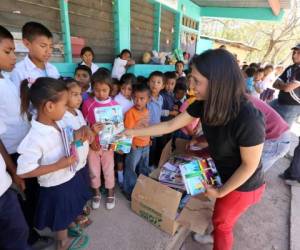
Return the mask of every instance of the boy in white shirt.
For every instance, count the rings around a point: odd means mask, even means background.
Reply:
[[[116,79],[120,80],[123,74],[125,74],[128,67],[135,64],[135,61],[131,59],[132,56],[130,50],[126,49],[123,49],[119,57],[117,57],[114,61],[112,72],[112,78],[116,78]]]
[[[48,62],[52,54],[53,46],[53,36],[51,32],[43,25],[39,23],[35,22],[27,22],[22,28],[22,37],[24,45],[28,48],[29,52],[27,56],[21,61],[17,63],[15,68],[11,74],[11,79],[14,83],[20,92],[20,85],[23,80],[26,79],[31,83],[34,83],[35,80],[40,77],[46,77],[59,78],[59,73],[55,67]]]

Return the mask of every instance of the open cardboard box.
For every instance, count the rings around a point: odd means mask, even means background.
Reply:
[[[159,169],[151,174],[151,178],[141,175],[139,177],[132,194],[132,199],[131,206],[133,211],[150,222],[151,223],[162,230],[174,236],[180,225],[189,229],[192,231],[203,234],[210,225],[214,202],[207,199],[206,197],[202,196],[196,198],[192,197],[180,213],[177,212],[182,195],[182,193],[162,184],[155,180],[159,173]],[[169,142],[164,149],[162,155],[159,166],[159,168],[166,162],[167,162],[172,153],[171,146],[171,142]],[[185,148],[186,140],[177,140],[175,153],[177,154],[185,152]]]

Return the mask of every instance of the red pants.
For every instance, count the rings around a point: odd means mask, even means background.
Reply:
[[[230,193],[222,198],[217,199],[215,204],[213,216],[213,220],[214,232],[213,230],[214,245],[213,250],[231,250],[233,245],[233,229],[235,224],[238,219],[250,206],[255,204],[260,201],[263,193],[265,189],[265,184],[259,188],[253,191],[247,192],[234,191]]]

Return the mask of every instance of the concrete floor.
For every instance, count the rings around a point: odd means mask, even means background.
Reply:
[[[278,161],[267,174],[267,188],[262,201],[258,204],[252,207],[241,217],[236,226],[234,233],[235,239],[234,246],[234,250],[286,250],[290,249],[290,218],[291,188],[285,185],[282,180],[278,178],[278,174],[282,172],[289,165],[290,161],[284,158]],[[130,208],[130,204],[123,196],[120,192],[117,192],[116,208],[111,211],[106,211],[104,201],[100,209],[96,211],[92,211],[91,218],[94,222],[85,230],[91,236],[91,242],[88,250],[163,250],[171,239],[169,235],[161,231],[149,223],[132,212]],[[213,249],[211,245],[202,246],[188,237],[181,248],[181,250],[208,250]],[[296,236],[293,245],[293,250],[300,250],[297,231],[291,234]],[[294,201],[294,211],[300,211],[300,204]],[[294,230],[299,230],[299,225],[293,223]],[[299,193],[300,189],[294,189],[297,194],[297,199],[299,199]],[[294,139],[293,148],[297,143],[297,138],[295,135]],[[296,218],[291,218],[291,221],[297,221]],[[298,126],[295,132],[299,133]],[[53,250],[53,247],[46,250]]]

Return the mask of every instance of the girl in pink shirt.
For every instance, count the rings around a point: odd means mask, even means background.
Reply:
[[[114,152],[110,150],[105,150],[100,146],[98,133],[102,128],[102,124],[96,122],[95,116],[94,112],[95,108],[102,107],[114,106],[118,104],[109,97],[110,91],[112,90],[110,73],[104,70],[97,72],[93,75],[91,80],[93,97],[89,97],[84,103],[82,109],[83,114],[87,122],[91,127],[94,131],[96,135],[96,139],[91,145],[90,150],[88,156],[88,162],[90,171],[91,185],[92,189],[93,187],[94,195],[92,201],[92,208],[97,210],[100,206],[100,201],[101,197],[99,189],[101,185],[101,169],[104,175],[105,186],[108,190],[108,195],[106,203],[106,209],[113,209],[115,205],[115,199],[114,188],[115,184],[114,169]]]

